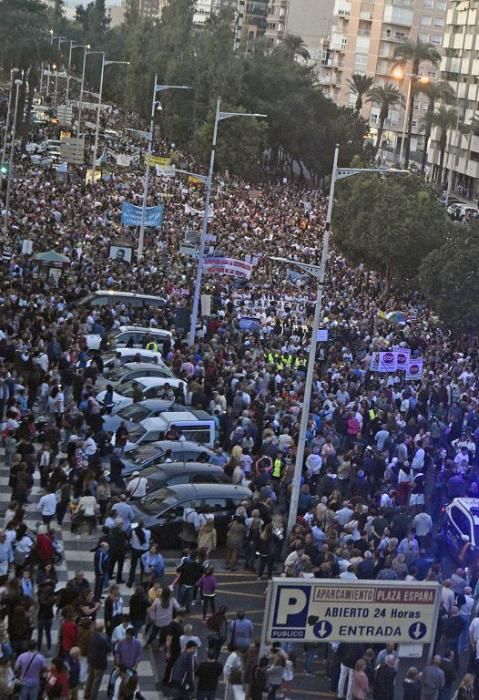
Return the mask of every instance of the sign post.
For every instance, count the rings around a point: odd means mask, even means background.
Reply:
[[[336,579],[274,578],[271,583],[263,628],[264,644],[276,641],[297,641],[303,643],[334,642],[380,644],[389,642],[395,644],[434,644],[440,603],[440,585],[435,582],[411,582],[379,580],[346,582]]]

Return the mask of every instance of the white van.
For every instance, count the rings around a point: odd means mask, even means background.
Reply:
[[[162,329],[134,326],[120,326],[113,335],[109,343],[109,349],[114,350],[121,348],[145,348],[147,337],[157,343],[159,352],[163,354],[163,343],[168,339],[172,344],[172,335],[170,331]],[[91,334],[84,337],[89,349],[94,350],[99,349],[102,339],[100,335]]]
[[[131,442],[127,443],[126,450],[132,449],[144,442],[154,442],[164,440],[167,433],[172,430],[177,429],[186,441],[192,441],[213,448],[215,443],[216,425],[214,418],[205,411],[191,409],[183,411],[166,411],[155,417],[146,419],[137,424],[131,435]]]

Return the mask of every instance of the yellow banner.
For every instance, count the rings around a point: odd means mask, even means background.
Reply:
[[[199,178],[192,176],[188,176],[187,181],[188,184],[204,184],[204,181],[200,178]]]
[[[145,165],[149,164],[151,166],[168,166],[171,162],[170,158],[153,155],[147,156],[149,155],[145,153],[144,160]]]
[[[71,131],[60,131],[60,140],[71,138],[72,134]]]

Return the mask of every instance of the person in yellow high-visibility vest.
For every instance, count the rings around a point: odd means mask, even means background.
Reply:
[[[150,350],[153,351],[158,352],[158,344],[153,340],[149,340],[151,341],[148,341],[145,347],[146,350]]]

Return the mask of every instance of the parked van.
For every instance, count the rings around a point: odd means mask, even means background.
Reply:
[[[147,419],[137,426],[137,433],[131,438],[135,440],[135,445],[127,443],[126,450],[131,449],[143,441],[152,442],[164,440],[169,432],[177,429],[185,440],[201,444],[213,448],[215,443],[216,425],[214,418],[205,411],[192,409],[187,411],[166,411],[156,417]]]
[[[147,343],[147,338],[152,340],[157,344],[159,352],[163,354],[163,343],[167,340],[171,343],[172,336],[171,332],[162,329],[134,326],[120,326],[114,334],[112,338],[107,340],[108,349],[113,350],[121,348],[144,348]],[[90,334],[85,337],[87,345],[90,350],[98,350],[102,341],[102,336],[94,334]],[[103,340],[105,343],[106,337]]]

